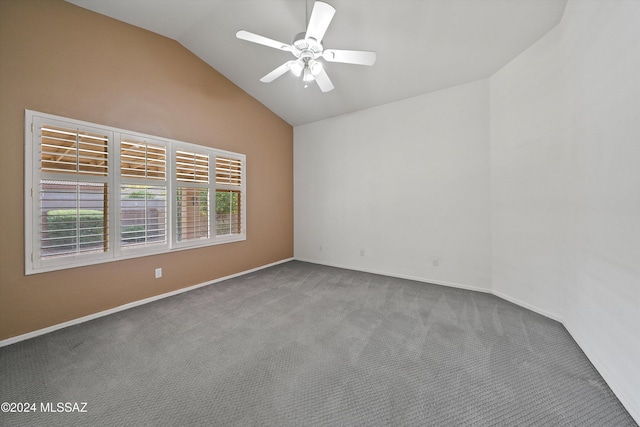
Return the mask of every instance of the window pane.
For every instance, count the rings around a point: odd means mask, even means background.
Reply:
[[[179,187],[177,191],[177,203],[176,222],[177,242],[209,238],[209,192],[207,188]]]
[[[41,182],[40,203],[40,217],[41,259],[87,253],[108,251],[108,191],[107,184],[101,183],[73,182],[44,180]]]
[[[216,191],[216,235],[241,234],[241,215],[240,192],[236,191]]]
[[[120,214],[121,226],[120,241],[121,247],[126,248],[163,244],[167,243],[166,228],[166,188],[162,186],[122,185],[121,190],[121,205]]]

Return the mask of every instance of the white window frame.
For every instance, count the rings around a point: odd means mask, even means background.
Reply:
[[[247,238],[246,217],[247,196],[246,187],[246,156],[242,154],[116,128],[25,109],[25,271],[26,275],[78,267],[175,251],[243,241]],[[100,133],[108,136],[108,155],[109,173],[107,178],[108,192],[109,249],[105,252],[58,257],[44,260],[40,258],[40,187],[41,179],[40,130],[41,123]],[[120,144],[121,137],[132,138],[166,147],[166,180],[163,185],[167,188],[166,201],[167,221],[166,228],[167,240],[166,244],[144,246],[122,250],[120,241],[121,231],[120,211],[121,205],[121,195]],[[176,149],[181,149],[207,153],[209,157],[209,238],[180,242],[176,242],[176,193],[178,186],[183,183],[176,181],[176,169],[174,163]],[[232,188],[240,192],[241,232],[237,234],[216,236],[215,211],[216,189],[220,187],[216,182],[216,156],[239,160],[242,166],[241,173],[241,185]],[[85,176],[71,180],[85,181]],[[131,177],[123,181],[131,182]]]

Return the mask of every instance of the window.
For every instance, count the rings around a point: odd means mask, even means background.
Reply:
[[[109,177],[110,169],[108,152],[109,136],[107,132],[83,126],[76,128],[53,122],[39,122],[39,149],[33,161],[39,174],[35,183],[38,189],[38,207],[33,218],[36,228],[36,246],[37,264],[56,263],[61,258],[77,257],[82,255],[96,257],[109,251]]]
[[[242,231],[241,189],[242,183],[242,162],[237,159],[218,156],[216,160],[216,216],[215,223],[216,235],[221,236],[228,236],[239,235]]]
[[[165,145],[161,143],[154,143],[128,135],[120,137],[120,247],[124,250],[134,249],[143,246],[147,247],[167,245],[167,158]]]
[[[26,110],[25,117],[25,208],[26,273],[30,274],[182,249],[238,241],[246,239],[245,166],[246,159],[244,155]]]
[[[209,157],[206,153],[181,150],[176,150],[176,178],[178,182],[176,194],[177,217],[176,228],[177,241],[182,242],[210,238],[209,215]]]

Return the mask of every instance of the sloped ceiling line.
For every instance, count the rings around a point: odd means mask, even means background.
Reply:
[[[567,0],[327,0],[337,11],[323,41],[325,48],[377,51],[378,59],[373,67],[364,67],[335,63],[324,63],[336,88],[323,94],[315,84],[306,88],[292,75],[286,75],[271,83],[261,83],[259,79],[289,58],[288,53],[236,39],[235,34],[240,28],[289,44],[295,34],[304,30],[305,0],[108,0],[66,0],[71,3],[176,40],[293,126],[304,124],[462,84],[489,77],[553,28],[560,22]]]

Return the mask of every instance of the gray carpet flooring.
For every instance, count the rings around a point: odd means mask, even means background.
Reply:
[[[36,403],[36,413],[0,413],[1,426],[172,426],[176,425],[265,426],[438,426],[461,425],[488,426],[634,426],[633,420],[561,324],[492,295],[293,261],[58,331],[0,349],[0,401]],[[58,403],[86,403],[85,412],[42,412],[41,402],[55,409]]]

